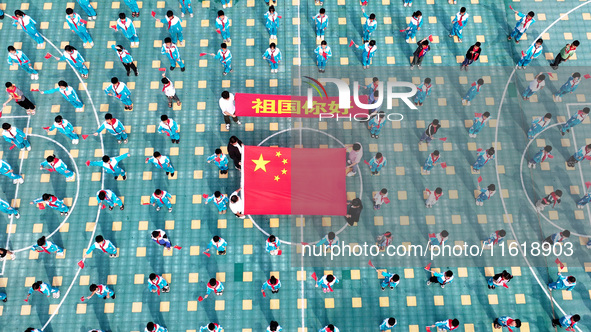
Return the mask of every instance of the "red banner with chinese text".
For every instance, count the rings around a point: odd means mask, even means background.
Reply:
[[[347,117],[360,113],[368,114],[368,111],[357,107],[351,97],[351,109],[339,109],[338,101],[339,97],[313,97],[313,106],[309,109],[307,103],[307,97],[282,95],[235,93],[236,116],[255,117],[318,117],[320,113],[334,114],[334,116]],[[366,104],[368,100],[367,95],[360,94],[359,99],[360,103]]]

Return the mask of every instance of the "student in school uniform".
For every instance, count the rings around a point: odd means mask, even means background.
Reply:
[[[529,100],[531,96],[532,96],[540,90],[544,88],[545,86],[545,75],[541,73],[539,73],[523,92],[522,95],[523,100]]]
[[[96,198],[97,196],[97,202],[100,204],[106,204],[109,208],[109,210],[113,210],[113,209],[115,205],[119,205],[120,206],[120,210],[124,210],[124,205],[122,201],[112,190],[106,189],[102,189],[97,192]]]
[[[93,135],[98,136],[102,131],[106,129],[108,133],[116,137],[119,144],[123,143],[126,144],[128,143],[128,136],[125,130],[125,127],[121,121],[115,118],[109,113],[104,116],[105,120]]]
[[[340,331],[337,327],[332,324],[328,324],[328,325],[319,330],[319,332],[340,332]]]
[[[416,33],[421,27],[423,23],[422,13],[421,11],[417,11],[412,14],[412,15],[408,26],[406,30],[406,41],[407,43],[411,43],[413,38],[415,38]]]
[[[431,271],[432,276],[430,278],[427,282],[427,285],[430,285],[431,283],[435,283],[435,282],[440,284],[441,288],[443,288],[447,285],[452,283],[454,278],[453,271],[449,270],[444,273],[437,272],[433,271]]]
[[[460,11],[458,12],[452,22],[452,28],[450,32],[449,37],[451,38],[455,36],[458,38],[458,42],[462,43],[462,41],[463,35],[462,37],[463,28],[466,26],[469,15],[469,14],[466,13],[466,9],[465,7],[461,7]]]
[[[227,174],[228,172],[228,159],[226,155],[222,153],[222,149],[216,148],[215,153],[207,158],[207,163],[211,163],[213,161],[215,165],[219,168],[221,174]]]
[[[371,117],[371,118],[368,122],[368,129],[369,127],[371,137],[377,139],[379,138],[379,135],[382,129],[385,125],[386,120],[385,113],[380,111],[380,112]]]
[[[168,207],[168,212],[172,212],[172,204],[170,200],[172,198],[171,194],[166,191],[160,189],[156,189],[154,193],[151,195],[150,199],[150,203],[152,206],[156,206],[156,211],[160,211],[160,209],[164,206]]]
[[[528,134],[528,139],[532,140],[538,134],[542,132],[545,128],[549,126],[552,118],[552,114],[551,113],[547,113],[542,117],[540,117],[535,119],[531,122],[531,126],[528,131],[527,136]]]
[[[385,279],[382,279],[380,284],[381,288],[382,292],[383,291],[388,287],[392,290],[396,287],[397,287],[400,281],[400,278],[398,274],[391,273],[385,272],[387,271],[382,271],[381,274],[384,278]]]
[[[281,18],[277,13],[274,6],[272,4],[269,8],[268,12],[264,14],[265,22],[265,26],[267,29],[272,40],[277,40],[277,33],[280,23],[279,19]]]
[[[526,15],[520,12],[513,10],[515,14],[519,17],[518,21],[515,27],[511,33],[507,38],[508,41],[515,39],[515,42],[518,44],[522,35],[526,32],[531,25],[536,22],[534,18],[535,14],[532,10]]]
[[[590,109],[589,107],[586,107],[581,110],[578,111],[574,114],[569,119],[566,123],[562,125],[561,129],[561,133],[564,137],[565,133],[570,132],[570,129],[575,126],[583,122],[588,115],[589,115]]]
[[[562,190],[555,190],[545,197],[542,198],[536,202],[536,210],[539,212],[543,212],[545,208],[546,207],[551,205],[551,203],[554,208],[556,205],[561,203]]]
[[[553,95],[553,100],[556,102],[562,102],[562,96],[568,93],[568,94],[572,94],[578,87],[581,81],[581,74],[578,72],[574,72],[569,78],[561,87],[559,91],[554,94]],[[587,113],[588,115],[588,110]]]
[[[335,275],[329,274],[328,275],[324,275],[317,282],[315,287],[322,287],[324,294],[333,290],[333,286],[339,283],[339,279],[334,276]]]
[[[438,119],[434,119],[428,126],[425,131],[420,138],[419,143],[419,144],[423,142],[424,140],[427,144],[428,147],[434,136],[441,127],[441,126]]]
[[[87,15],[89,20],[96,20],[96,16],[97,14],[95,10],[92,6],[90,2],[90,0],[77,0],[78,3],[80,7],[84,10]]]
[[[591,202],[591,189],[589,189],[589,190],[582,198],[577,201],[577,208],[581,209],[590,202]]]
[[[95,243],[92,244],[86,251],[84,255],[84,258],[88,257],[94,249],[99,249],[104,253],[109,255],[109,257],[114,258],[118,257],[118,250],[115,246],[111,241],[106,239],[101,235],[97,235],[95,238]]]
[[[7,123],[3,123],[2,127],[3,131],[2,134],[5,141],[14,145],[20,149],[30,151],[31,147],[26,135],[26,134],[19,129],[14,127]]]
[[[167,281],[161,276],[154,273],[149,274],[148,283],[148,290],[153,293],[158,293],[160,296],[160,292],[167,293],[170,291],[170,287]]]
[[[414,51],[413,55],[413,59],[411,63],[410,69],[413,70],[415,65],[420,69],[422,68],[421,66],[422,62],[426,55],[431,49],[429,45],[429,41],[425,37],[424,39],[418,42],[417,41],[418,48]]]
[[[563,231],[555,233],[547,237],[543,242],[548,244],[553,245],[557,243],[561,243],[563,242],[570,237],[570,231],[568,230],[563,230]]]
[[[181,19],[174,15],[173,10],[168,10],[165,18],[161,19],[155,19],[166,26],[171,36],[173,44],[177,44],[179,41],[181,46],[184,46],[184,42],[183,33],[182,23]]]
[[[215,21],[216,28],[217,28],[221,35],[223,40],[223,43],[229,43],[231,42],[230,35],[230,29],[231,23],[228,17],[225,15],[224,11],[220,10],[217,14],[218,15]]]
[[[371,60],[372,60],[377,50],[376,41],[374,40],[369,40],[371,41],[364,42],[363,45],[358,45],[354,43],[353,44],[356,48],[362,51],[362,56],[361,56],[363,68],[368,69],[371,64]]]
[[[490,117],[490,113],[489,112],[485,112],[481,114],[475,114],[475,118],[473,120],[473,125],[470,127],[469,132],[469,137],[474,138],[478,137],[477,136],[480,132],[486,125]]]
[[[282,60],[281,51],[277,48],[275,43],[271,43],[268,48],[263,55],[263,59],[267,60],[271,68],[271,73],[277,73],[279,64]]]
[[[40,91],[41,94],[52,94],[58,91],[62,95],[64,99],[70,103],[76,110],[76,112],[81,112],[84,106],[83,102],[80,99],[78,95],[74,89],[70,86],[69,86],[67,82],[60,80],[58,83],[58,87],[53,89]]]
[[[476,205],[479,206],[483,206],[484,202],[485,201],[490,199],[496,192],[496,188],[494,184],[490,184],[487,188],[482,188],[482,190],[479,184],[478,187],[478,191],[480,191],[480,193],[476,199]]]
[[[244,210],[244,202],[241,197],[240,194],[241,188],[239,188],[230,195],[230,202],[229,204],[230,210],[234,213],[236,217],[241,219],[245,219]]]
[[[151,163],[157,168],[163,169],[166,173],[166,175],[169,175],[174,176],[175,172],[175,170],[173,166],[169,157],[163,155],[162,156],[160,152],[156,151],[155,150],[152,157],[150,157],[146,158],[145,163]]]
[[[29,297],[36,291],[44,295],[49,298],[51,296],[56,299],[60,297],[60,293],[59,289],[41,281],[35,281],[37,282],[33,283],[28,292],[28,294],[24,302],[28,302]]]
[[[391,245],[393,238],[393,237],[392,233],[388,231],[383,234],[376,237],[376,244],[378,247],[380,251],[385,251],[387,247]]]
[[[518,319],[514,319],[508,316],[502,316],[497,318],[493,321],[494,328],[497,329],[502,329],[503,327],[507,327],[511,332],[511,327],[521,328],[521,321]]]
[[[216,192],[212,195],[207,197],[205,200],[204,204],[208,204],[209,202],[213,202],[213,204],[217,207],[219,214],[226,214],[228,206],[229,200],[228,196],[225,194],[221,194],[221,192],[219,191],[214,191]]]
[[[317,247],[320,247],[324,246],[327,250],[332,250],[333,247],[338,246],[339,241],[340,241],[338,236],[333,232],[331,231],[326,235],[317,243],[316,244]]]
[[[497,287],[506,287],[508,288],[507,284],[513,277],[512,275],[505,270],[500,273],[494,275],[494,276],[487,279],[488,289],[494,289]]]
[[[269,290],[274,294],[278,293],[281,287],[281,283],[279,279],[278,280],[275,276],[271,276],[262,286],[261,291],[264,294],[266,290]]]
[[[370,169],[372,175],[379,175],[379,173],[383,167],[387,165],[387,161],[385,157],[383,156],[381,152],[377,152],[375,156],[369,161],[369,165]]]
[[[437,234],[433,233],[434,234],[429,234],[429,244],[432,246],[443,246],[446,240],[447,242],[449,235],[448,231],[444,230]]]
[[[415,94],[414,103],[417,106],[423,106],[423,104],[427,96],[430,96],[431,92],[432,85],[431,84],[431,79],[428,77],[423,80],[425,81],[418,86],[417,87],[417,93]]]
[[[75,133],[73,125],[61,116],[61,115],[55,116],[54,122],[51,127],[44,127],[47,133],[56,129],[59,132],[65,135],[69,139],[71,140],[73,145],[77,145],[79,142],[79,136]]]
[[[500,244],[504,242],[504,238],[506,235],[506,231],[503,229],[496,231],[489,235],[489,236],[483,243],[483,245],[488,246],[492,246],[496,244]]]
[[[179,144],[180,140],[179,129],[177,123],[171,118],[170,118],[165,114],[160,117],[161,121],[158,128],[158,133],[165,134],[170,138],[173,144]]]
[[[1,8],[0,10],[0,20],[4,19],[5,15],[5,13]]]
[[[462,70],[468,71],[468,67],[474,62],[477,61],[482,51],[480,42],[477,42],[469,48],[466,54],[463,62],[462,62],[460,70],[464,69]]]
[[[228,156],[233,160],[235,168],[238,170],[242,169],[241,168],[241,157],[243,149],[243,145],[241,140],[240,140],[235,136],[231,136],[229,140],[229,142],[227,146]]]
[[[16,50],[14,46],[11,45],[7,47],[8,52],[7,61],[9,65],[17,64],[19,68],[23,70],[29,74],[32,80],[38,80],[38,72],[34,68],[29,58],[21,50]]]
[[[578,321],[579,323],[580,319],[580,315],[576,314],[572,315],[566,315],[562,317],[559,319],[552,319],[552,325],[554,328],[558,326],[563,327],[564,327],[571,330],[572,332],[576,327]]]
[[[577,39],[570,44],[566,44],[556,56],[554,62],[549,65],[555,70],[557,70],[560,63],[569,60],[575,53],[577,48],[580,44],[580,43]]]
[[[119,100],[123,103],[126,110],[133,110],[133,103],[130,97],[131,92],[125,83],[119,81],[117,77],[111,77],[111,83],[104,91],[108,96],[112,96]]]
[[[325,73],[326,66],[328,59],[332,57],[332,53],[331,49],[327,44],[325,40],[321,41],[320,46],[317,47],[314,52],[316,55],[316,60],[319,72],[323,73],[324,71]]]
[[[66,45],[64,48],[64,51],[61,57],[54,56],[54,58],[59,61],[65,60],[68,63],[78,72],[80,73],[82,78],[88,78],[89,73],[88,69],[84,63],[86,61],[82,55],[78,52],[76,48],[70,45]]]
[[[205,326],[201,326],[199,332],[221,332],[223,331],[223,327],[221,325],[212,322]]]
[[[543,50],[543,41],[542,39],[538,39],[535,44],[534,44],[527,49],[525,53],[522,52],[522,56],[518,63],[517,64],[517,69],[522,69],[523,71],[530,62],[534,59],[539,57]]]
[[[126,69],[127,76],[131,76],[130,75],[132,69],[136,77],[139,75],[137,67],[134,62],[133,58],[129,52],[121,45],[111,45],[111,48],[116,51],[116,53],[125,69]]]
[[[584,160],[584,159],[591,160],[591,144],[589,144],[582,147],[573,154],[567,161],[568,168],[569,167],[574,167],[576,163],[577,163]]]
[[[215,248],[216,254],[219,255],[226,255],[226,251],[227,243],[224,239],[217,235],[214,235],[208,244],[206,248],[205,252],[209,252],[210,250]]]
[[[471,102],[479,93],[481,88],[484,84],[484,80],[481,78],[474,82],[472,83],[471,88],[467,91],[466,95],[462,98],[462,105],[466,106],[470,106]]]
[[[432,208],[438,201],[442,196],[443,195],[442,190],[442,188],[438,187],[433,191],[429,190],[431,189],[426,188],[426,192],[428,193],[428,197],[426,201],[425,202],[425,206],[428,208]]]
[[[183,73],[186,69],[184,62],[181,58],[180,53],[178,48],[172,41],[171,37],[166,37],[162,46],[161,50],[161,54],[166,55],[170,63],[170,70],[173,71],[176,67],[177,62]],[[164,73],[162,77],[166,78]]]
[[[538,151],[533,157],[533,158],[528,161],[528,168],[532,168],[535,169],[537,165],[538,164],[545,161],[548,158],[553,158],[553,155],[551,154],[552,148],[550,145],[548,145]]]
[[[363,15],[366,19],[366,20],[363,26],[363,43],[369,42],[371,37],[371,35],[376,29],[377,28],[377,24],[376,15],[373,13],[368,16],[365,11],[365,7],[362,7],[362,11]]]
[[[61,216],[67,216],[69,210],[68,206],[65,205],[64,201],[59,199],[55,196],[50,194],[45,193],[39,198],[34,200],[29,204],[38,204],[42,203],[42,204],[58,211],[59,211]]]
[[[352,226],[359,221],[361,213],[363,209],[363,205],[361,199],[357,198],[352,199],[349,203],[348,201],[346,216],[345,214],[345,218],[349,226]]]
[[[239,119],[235,114],[235,107],[234,94],[227,91],[223,91],[219,100],[219,106],[224,117],[224,122],[228,131],[230,128],[230,119],[232,119],[236,124],[240,125],[241,123]]]
[[[282,327],[280,326],[278,322],[272,320],[267,328],[266,332],[280,332],[282,331]]]
[[[215,295],[219,296],[223,295],[224,287],[221,281],[216,280],[215,278],[211,278],[207,284],[207,288],[206,295],[202,298],[207,298],[212,291]]]
[[[42,330],[33,328],[31,327],[28,328],[24,331],[27,332],[43,332]]]
[[[442,162],[439,150],[434,150],[427,158],[423,166],[423,170],[426,175],[429,175],[431,170],[433,169],[435,165],[439,164]]]
[[[168,251],[172,250],[172,244],[165,231],[161,229],[157,229],[151,232],[151,239],[157,244],[163,247]]]
[[[144,332],[168,332],[168,330],[164,327],[158,324],[151,322],[147,323],[147,324]],[[139,16],[139,13],[138,14]]]
[[[0,212],[5,213],[9,215],[14,215],[15,218],[18,219],[20,218],[20,213],[19,215],[18,209],[15,208],[9,205],[11,204],[7,202],[2,199],[0,199]]]
[[[179,2],[181,6],[181,17],[185,17],[185,14],[190,14],[190,17],[194,17],[194,14],[192,6],[192,0],[179,0]]]
[[[91,47],[95,46],[93,40],[86,27],[86,21],[82,20],[79,14],[75,13],[72,8],[66,8],[66,14],[67,14],[65,18],[68,25],[71,31],[77,34],[82,40],[84,45],[88,43]]]
[[[132,13],[132,17],[139,17],[140,15],[139,8],[138,4],[136,0],[124,0],[124,3],[128,6]]]
[[[550,291],[555,290],[565,290],[569,291],[573,290],[576,285],[576,279],[574,276],[570,276],[564,277],[560,272],[556,275],[558,275],[558,279],[555,281],[548,284],[548,288]]]
[[[492,147],[486,150],[483,149],[479,149],[476,160],[472,167],[475,172],[479,173],[481,168],[485,166],[490,161],[494,160],[495,156],[495,151],[494,147]]]
[[[9,97],[7,101],[2,104],[4,108],[12,99],[21,107],[26,110],[27,115],[35,115],[36,110],[36,106],[26,97],[20,88],[10,82],[6,82],[5,87]],[[0,110],[0,116],[1,114],[1,108]]]
[[[328,19],[329,19],[324,8],[322,8],[318,11],[320,12],[311,18],[314,22],[315,26],[316,38],[316,42],[317,44],[324,40],[325,32],[328,26]]]
[[[124,182],[127,178],[126,171],[122,169],[119,165],[121,161],[129,156],[129,153],[127,153],[116,157],[112,158],[107,155],[104,155],[101,160],[91,162],[87,160],[86,166],[101,166],[106,173],[113,175],[116,181],[121,175]]]
[[[229,73],[233,72],[232,66],[231,65],[232,59],[232,55],[229,49],[227,49],[227,44],[223,42],[220,46],[220,50],[218,50],[217,54],[211,53],[210,55],[219,60],[222,65],[223,65],[224,69],[223,73],[221,73],[225,76]]]
[[[279,255],[281,251],[279,248],[281,245],[281,241],[275,236],[271,234],[267,239],[265,243],[265,249],[271,256]]]
[[[30,36],[38,45],[38,47],[43,47],[45,43],[44,39],[40,32],[39,32],[35,26],[37,22],[31,18],[31,17],[20,10],[15,10],[13,19],[15,19],[12,25],[16,27],[20,26],[22,30]]]
[[[0,248],[0,261],[13,260],[17,259],[16,258],[16,256],[14,252],[6,249],[4,248]],[[3,299],[1,299],[5,302],[6,297]],[[7,295],[3,295],[5,296]]]
[[[124,36],[130,41],[132,47],[139,47],[139,38],[135,27],[131,19],[126,18],[125,13],[120,13],[116,24],[114,28],[117,31],[121,31]],[[132,16],[134,14],[132,9]],[[131,0],[134,1],[136,0]]]
[[[91,294],[83,299],[87,300],[91,299],[94,295],[105,300],[108,299],[115,299],[116,295],[114,291],[106,285],[102,284],[96,285],[98,284],[92,284],[88,287],[91,292]]]
[[[386,318],[381,324],[379,328],[380,328],[380,331],[390,331],[397,325],[397,321],[395,318],[391,317],[390,318]]]
[[[47,240],[45,236],[43,236],[37,240],[35,244],[31,247],[31,251],[38,252],[43,252],[47,254],[51,254],[55,253],[57,257],[63,257],[65,253],[63,248],[60,247],[51,241]]]
[[[40,164],[40,170],[47,170],[51,172],[56,172],[66,177],[66,182],[70,182],[75,180],[74,176],[75,174],[73,171],[69,170],[66,164],[60,159],[58,159],[54,154],[47,157],[45,161]]]
[[[5,161],[0,159],[0,173],[5,176],[12,180],[13,180],[13,184],[15,184],[20,183],[20,184],[24,183],[24,178],[20,175],[15,173],[11,165],[9,164]]]
[[[378,210],[380,209],[382,204],[386,203],[386,205],[389,201],[390,200],[386,197],[388,196],[388,192],[386,188],[383,188],[373,196],[373,202],[374,210]]]

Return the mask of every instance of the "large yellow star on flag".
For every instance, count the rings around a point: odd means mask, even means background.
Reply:
[[[267,164],[271,161],[269,160],[264,160],[263,156],[261,154],[258,160],[252,160],[255,164],[256,166],[253,172],[258,171],[256,170],[262,169],[265,173],[266,171],[266,164]]]

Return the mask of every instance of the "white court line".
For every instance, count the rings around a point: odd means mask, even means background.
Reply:
[[[582,170],[582,164],[580,164],[578,168],[582,185],[583,191],[583,196],[586,194],[587,190]],[[570,120],[570,116],[571,118],[570,107],[571,105],[574,106],[591,105],[591,103],[567,103],[566,105],[567,113]],[[575,149],[578,149],[578,146],[576,142],[576,139],[574,131],[574,127],[570,129],[572,136]],[[591,224],[591,209],[590,204],[587,204],[586,207],[588,213],[588,217]]]
[[[41,329],[43,331],[44,331],[58,312],[61,307],[65,301],[77,279],[82,269],[83,268],[78,267],[76,273],[65,294],[61,298],[61,300],[53,314],[49,318]],[[70,63],[66,61],[77,77],[80,83],[82,83],[84,87],[84,90],[91,104],[97,124],[98,126],[100,123],[97,111],[91,96],[88,91],[86,83],[82,79],[78,72],[74,69]],[[98,226],[99,218],[101,213],[100,204],[97,208],[97,214],[95,220],[95,225],[88,243],[88,248],[93,241],[95,232],[96,232]],[[42,35],[45,40],[61,55],[63,55],[61,51],[50,41],[43,35]],[[102,135],[99,135],[101,149],[104,155],[104,143]],[[104,189],[104,180],[105,174],[103,168],[101,179],[101,189]],[[81,259],[84,263],[85,258]]]
[[[547,285],[541,282],[536,272],[531,265],[524,252],[517,237],[511,222],[509,220],[505,220],[506,216],[509,214],[507,208],[503,195],[499,195],[505,213],[503,219],[508,225],[516,242],[518,243],[519,250],[523,257],[536,281],[548,299],[552,301],[559,310],[566,316],[566,313],[553,297],[548,293]],[[495,148],[498,141],[498,132],[500,124],[502,108],[508,88],[516,71],[517,66],[515,66],[506,83],[499,105],[497,116],[497,125],[495,129]],[[563,18],[580,8],[591,3],[591,1],[587,1],[571,9],[567,12],[563,14],[557,19],[554,21],[540,33],[538,37],[534,38],[531,44],[533,46],[535,42],[545,33]],[[495,169],[499,191],[502,191],[498,163],[499,157],[495,158]],[[578,327],[577,327],[576,328],[579,332],[583,331]],[[496,153],[499,154],[498,148]]]
[[[29,128],[32,130],[30,127],[30,114],[25,116],[7,116],[2,118],[27,118],[27,124],[25,128]],[[22,170],[24,159],[25,153],[21,153],[19,167],[19,175],[23,176],[22,175]],[[18,197],[20,185],[20,182],[16,183],[14,198],[15,202]],[[0,277],[4,275],[7,260],[3,260],[2,267],[0,274]],[[12,232],[8,233],[4,249],[5,248],[9,248],[9,243]],[[9,226],[12,231],[12,226],[14,221],[14,215],[10,215],[9,220],[10,218]]]

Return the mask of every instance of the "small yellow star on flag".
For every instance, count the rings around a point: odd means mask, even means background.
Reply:
[[[282,162],[283,164],[287,164],[288,160],[287,159],[283,159]]]
[[[283,175],[286,175],[287,174],[287,170],[286,169],[282,169],[281,171]]]
[[[256,166],[253,172],[258,171],[256,170],[261,169],[265,172],[266,172],[266,168],[265,166],[271,161],[269,160],[264,160],[263,156],[261,154],[258,160],[252,160],[255,164]]]
[[[274,179],[275,181],[279,181],[280,180],[279,176],[275,176]]]
[[[280,151],[276,152],[276,157],[280,157],[282,155]]]

